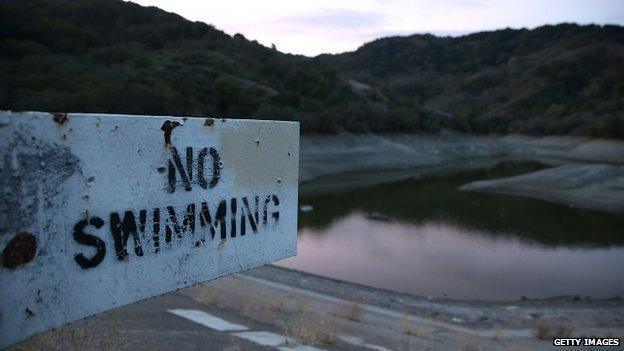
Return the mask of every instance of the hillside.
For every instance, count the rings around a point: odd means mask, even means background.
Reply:
[[[207,24],[188,21],[181,17],[158,9],[115,0],[34,0],[14,1],[0,0],[0,109],[148,114],[203,115],[299,120],[303,131],[317,133],[419,131],[436,132],[445,128],[477,133],[575,134],[624,138],[624,28],[616,26],[591,26],[563,25],[542,27],[534,30],[504,30],[480,33],[457,38],[441,38],[425,35],[379,39],[363,46],[354,52],[311,58],[284,54],[238,35],[230,36]]]
[[[418,35],[380,39],[364,45],[355,52],[332,56],[320,56],[321,60],[338,69],[343,76],[377,87],[395,99],[399,109],[412,109],[417,106],[438,116],[433,126],[427,125],[430,121],[419,121],[421,127],[432,129],[444,127],[479,133],[505,133],[516,132],[534,134],[579,134],[624,137],[624,28],[617,26],[581,26],[570,24],[545,26],[532,30],[502,30],[474,34],[456,38],[440,38],[429,35]]]
[[[307,130],[323,132],[321,122],[330,110],[353,101],[363,100],[338,78],[334,70],[322,68],[306,58],[286,55],[247,40],[240,34],[232,37],[206,24],[188,21],[174,14],[117,0],[87,0],[65,1],[28,0],[24,1],[0,1],[0,33],[2,52],[0,56],[0,109],[95,112],[111,112],[139,114],[204,115],[271,118],[300,119]]]

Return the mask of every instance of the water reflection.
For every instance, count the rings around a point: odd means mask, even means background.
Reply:
[[[624,276],[620,273],[624,260],[623,216],[571,208],[528,198],[457,191],[458,187],[470,181],[511,175],[541,168],[539,164],[503,163],[492,169],[419,180],[415,179],[324,194],[320,193],[303,196],[299,202],[314,206],[314,211],[300,214],[298,257],[279,263],[285,266],[330,277],[382,288],[425,296],[476,299],[516,299],[524,295],[530,297],[547,297],[557,295],[579,295],[595,297],[608,297],[624,294]],[[391,221],[368,220],[371,212],[377,212]]]
[[[468,229],[476,229],[493,236],[506,236],[510,235],[551,246],[568,245],[597,246],[619,245],[624,244],[624,236],[621,231],[624,226],[624,216],[609,213],[573,208],[546,202],[542,200],[522,197],[471,192],[457,190],[460,186],[473,181],[510,176],[544,168],[540,163],[524,163],[504,162],[491,169],[459,173],[443,177],[407,180],[363,188],[308,195],[301,198],[300,203],[311,204],[315,211],[300,214],[300,227],[322,229],[337,219],[345,216],[354,211],[369,213],[376,212],[395,220],[417,224],[432,220],[451,224]],[[316,231],[321,235],[325,231]]]

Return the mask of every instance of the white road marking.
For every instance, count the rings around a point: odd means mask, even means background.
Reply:
[[[346,335],[339,335],[338,338],[343,341],[349,344],[356,346],[364,347],[370,349],[380,351],[394,351],[394,350],[386,348],[385,347],[373,344],[367,343],[362,339],[358,337]]]
[[[532,329],[503,329],[494,331],[490,330],[477,330],[448,323],[411,315],[404,314],[393,310],[361,303],[361,305],[365,312],[384,316],[396,320],[405,320],[411,322],[454,331],[482,337],[515,338],[533,338]],[[324,294],[267,280],[246,274],[238,274],[236,277],[274,288],[286,292],[293,292],[316,300],[325,301],[339,305],[346,306],[351,306],[354,302]]]
[[[265,331],[249,331],[247,332],[242,332],[232,333],[232,335],[251,341],[260,345],[265,346],[275,347],[286,344],[286,342],[291,340],[281,335]]]
[[[219,318],[212,315],[203,311],[191,309],[171,309],[167,311],[178,316],[185,318],[192,321],[203,325],[209,328],[219,331],[242,331],[249,330],[249,328],[245,326],[232,323]]]
[[[231,335],[253,342],[262,346],[276,347],[281,351],[327,351],[325,350],[306,345],[286,346],[288,344],[294,344],[295,340],[291,338],[267,331],[249,331],[248,327],[242,325],[231,323],[203,311],[191,309],[169,309],[168,312],[173,314],[203,325],[207,327],[218,331],[233,332]]]
[[[299,346],[289,347],[278,347],[278,350],[283,351],[325,351],[324,349],[320,349],[315,347],[304,345],[297,345]]]

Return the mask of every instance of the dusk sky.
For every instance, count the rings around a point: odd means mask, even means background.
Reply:
[[[274,44],[283,52],[312,56],[324,53],[335,53],[354,50],[365,43],[381,37],[419,33],[429,33],[455,36],[479,31],[506,28],[533,28],[540,25],[567,22],[624,25],[624,0],[403,0],[272,0],[250,1],[241,0],[209,1],[183,0],[135,0],[141,5],[158,7],[167,11],[176,13],[190,20],[208,23],[229,34],[241,33],[251,40],[256,40],[267,46]]]

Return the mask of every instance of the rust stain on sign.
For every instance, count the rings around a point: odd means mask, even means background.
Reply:
[[[168,120],[166,120],[161,127],[161,130],[164,131],[164,135],[165,147],[168,147],[167,148],[172,146],[171,141],[171,135],[174,128],[181,125],[179,122],[172,122]]]
[[[53,115],[53,119],[56,123],[63,124],[67,122],[68,120],[67,113],[54,113]]]
[[[10,269],[14,269],[33,260],[37,250],[37,246],[36,237],[33,235],[25,232],[21,232],[13,237],[7,244],[2,252],[3,256],[3,266]]]

